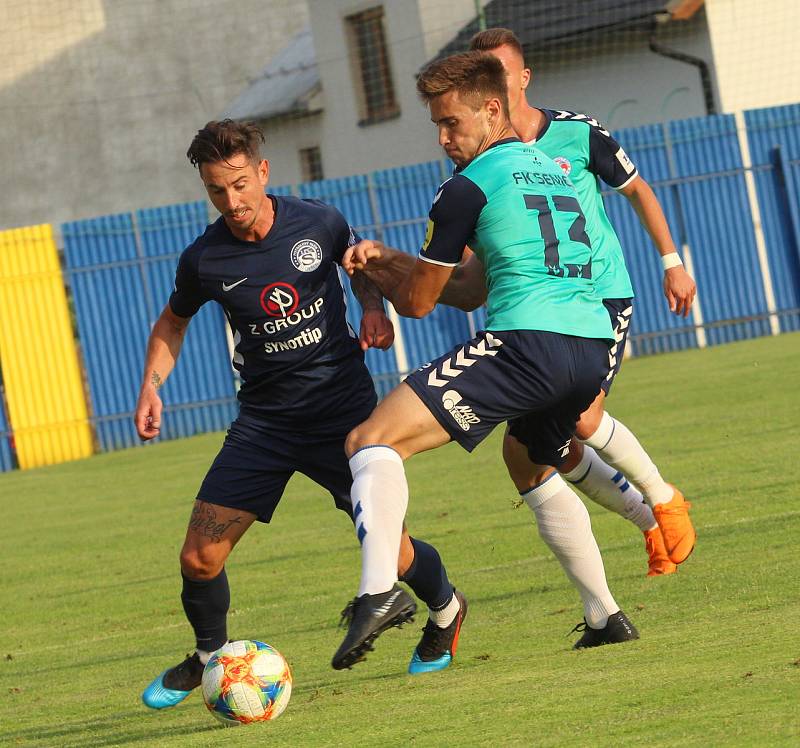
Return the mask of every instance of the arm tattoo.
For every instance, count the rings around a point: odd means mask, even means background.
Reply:
[[[163,379],[157,371],[153,370],[151,377],[151,382],[155,388],[155,389],[159,389],[163,383]]]
[[[202,501],[197,501],[192,513],[189,524],[189,530],[201,536],[210,538],[216,543],[220,542],[228,529],[235,525],[242,523],[242,517],[238,515],[226,521],[221,521],[217,516],[217,512],[213,505]]]

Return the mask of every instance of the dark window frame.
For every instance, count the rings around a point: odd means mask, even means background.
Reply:
[[[319,146],[311,146],[306,148],[299,148],[299,153],[301,168],[303,182],[319,181],[324,179],[324,173],[322,161],[321,150]]]
[[[380,5],[346,16],[345,20],[360,111],[360,118],[357,124],[362,127],[400,117],[400,107],[396,96],[384,25],[384,7]]]

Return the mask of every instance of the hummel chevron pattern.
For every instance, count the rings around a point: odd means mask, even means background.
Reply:
[[[609,136],[610,134],[597,120],[587,115],[565,110],[558,110],[558,114],[556,116],[555,120],[563,120],[584,121],[591,126],[597,129],[604,135]]]
[[[446,359],[441,365],[439,370],[435,369],[429,373],[428,385],[432,387],[441,387],[446,385],[450,379],[454,379],[462,373],[462,369],[454,368],[455,366],[468,367],[475,363],[476,359],[468,358],[467,353],[471,356],[480,357],[497,355],[498,351],[493,349],[499,348],[503,344],[501,340],[497,338],[490,333],[486,333],[485,338],[476,346],[470,345],[468,351],[466,346],[458,351],[455,357],[455,364],[452,364],[452,359]]]
[[[611,379],[615,372],[617,361],[616,355],[618,350],[618,346],[622,339],[629,324],[632,311],[632,306],[628,306],[617,318],[618,325],[615,334],[615,343],[609,350],[609,372],[606,379]]]

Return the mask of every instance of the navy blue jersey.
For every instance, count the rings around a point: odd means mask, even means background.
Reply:
[[[265,239],[255,242],[235,238],[221,217],[181,254],[177,269],[174,289],[168,304],[179,317],[192,317],[206,301],[215,300],[222,306],[232,330],[234,341],[233,365],[243,379],[238,398],[247,412],[296,429],[306,422],[319,426],[341,420],[346,414],[374,402],[375,392],[355,333],[347,322],[345,297],[337,268],[347,248],[358,239],[342,215],[334,208],[316,201],[270,195],[275,211],[274,222]]]

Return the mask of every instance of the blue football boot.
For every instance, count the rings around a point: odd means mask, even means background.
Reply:
[[[196,688],[200,685],[204,668],[196,651],[193,655],[187,655],[186,659],[181,663],[164,671],[149,684],[142,694],[142,700],[145,705],[154,709],[164,709],[174,706],[182,701]]]
[[[466,616],[468,607],[466,599],[462,593],[455,589],[454,594],[459,603],[460,608],[458,613],[449,626],[442,629],[429,619],[423,629],[423,635],[414,652],[408,668],[409,674],[418,674],[443,670],[449,666],[456,652],[461,626]]]

